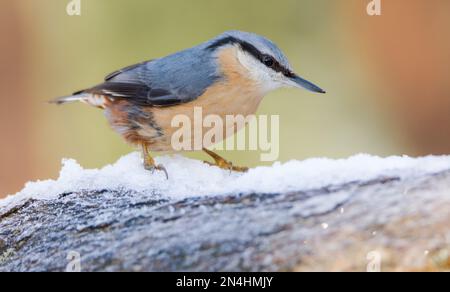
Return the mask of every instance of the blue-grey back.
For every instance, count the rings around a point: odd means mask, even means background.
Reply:
[[[109,81],[115,82],[140,82],[146,85],[150,88],[154,88],[167,90],[183,99],[194,99],[204,93],[205,90],[221,78],[216,62],[210,55],[206,55],[200,47],[190,48],[160,59],[153,60],[147,63],[142,64],[135,68],[120,74]]]
[[[217,52],[211,48],[214,44],[229,37],[245,41],[250,43],[263,53],[272,55],[282,64],[288,68],[290,67],[288,62],[284,55],[272,41],[255,34],[237,31],[229,31],[195,47],[158,59],[127,68],[112,74],[104,83],[87,91],[92,93],[105,94],[130,100],[145,105],[168,106],[188,102],[193,100],[200,96],[212,85],[223,78],[216,56]]]

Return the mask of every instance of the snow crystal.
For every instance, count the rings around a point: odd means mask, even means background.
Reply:
[[[383,158],[362,154],[346,159],[335,160],[322,158],[315,158],[302,161],[291,161],[283,164],[277,163],[270,167],[257,167],[244,174],[234,173],[211,166],[199,161],[177,156],[165,156],[157,158],[157,162],[162,164],[167,168],[170,180],[166,180],[164,173],[160,172],[151,173],[142,167],[142,159],[138,153],[132,153],[121,158],[115,163],[99,169],[83,169],[75,160],[69,159],[63,160],[61,172],[58,179],[27,183],[23,190],[16,194],[0,201],[0,207],[4,207],[19,203],[30,198],[43,200],[55,198],[59,195],[70,192],[97,190],[106,190],[125,189],[131,191],[145,193],[154,193],[170,200],[177,200],[189,197],[235,194],[262,193],[275,193],[314,189],[357,181],[368,181],[384,176],[413,177],[450,169],[450,156],[415,158],[405,157],[395,157]]]

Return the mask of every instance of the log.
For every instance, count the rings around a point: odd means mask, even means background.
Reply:
[[[31,197],[13,205],[0,206],[0,271],[65,271],[70,270],[93,271],[450,271],[450,170],[406,176],[387,175],[368,180],[359,180],[312,189],[265,193],[249,193],[191,197],[176,200],[153,194],[149,189],[147,195],[128,189],[95,189],[61,193],[54,197]]]

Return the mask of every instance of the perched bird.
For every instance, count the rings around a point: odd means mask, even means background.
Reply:
[[[240,115],[247,116],[255,113],[263,97],[271,91],[281,87],[292,87],[303,88],[318,93],[326,93],[322,89],[294,73],[287,59],[280,49],[271,41],[259,35],[238,31],[229,31],[195,47],[161,58],[126,67],[107,76],[104,82],[91,88],[79,91],[70,96],[58,98],[51,102],[58,104],[80,101],[105,110],[105,114],[112,128],[131,144],[142,147],[145,168],[149,170],[161,170],[167,173],[164,167],[156,164],[149,151],[172,151],[171,138],[176,129],[171,126],[171,119],[177,115],[184,115],[193,119],[193,108],[201,107],[205,115],[217,115],[224,118],[228,115]],[[215,166],[236,171],[246,171],[247,168],[234,166],[229,162],[206,148],[211,145],[203,145],[203,150],[215,160]],[[233,127],[234,132],[239,129]],[[193,140],[193,136],[186,138]]]

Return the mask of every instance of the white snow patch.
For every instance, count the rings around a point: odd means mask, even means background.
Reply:
[[[74,159],[64,159],[59,179],[27,183],[24,189],[18,193],[0,201],[0,207],[6,207],[20,203],[29,198],[43,200],[56,198],[60,194],[77,191],[126,189],[131,191],[142,192],[150,191],[172,200],[183,199],[189,197],[254,193],[275,193],[314,189],[357,181],[367,181],[383,176],[415,177],[429,173],[439,172],[450,169],[450,156],[432,156],[420,158],[400,157],[382,158],[363,154],[354,156],[350,158],[337,160],[321,158],[315,158],[302,161],[291,161],[283,164],[277,163],[270,167],[257,167],[244,174],[234,173],[204,164],[203,162],[178,156],[166,156],[157,158],[157,162],[162,164],[167,168],[170,180],[166,180],[165,175],[161,172],[150,173],[142,168],[142,159],[138,153],[132,153],[121,158],[115,163],[99,169],[83,169]]]

